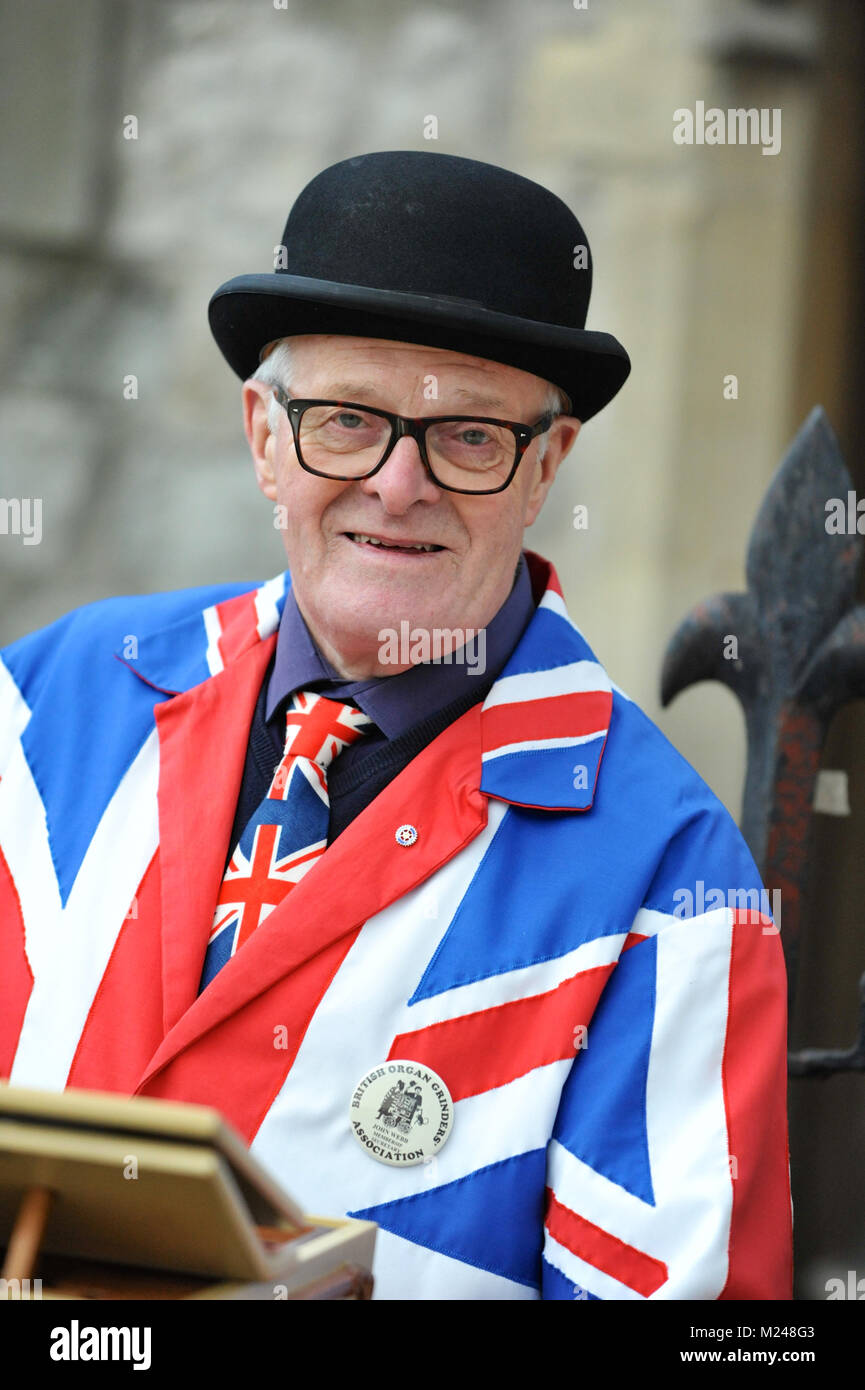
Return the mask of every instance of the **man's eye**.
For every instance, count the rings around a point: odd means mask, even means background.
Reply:
[[[489,438],[488,434],[483,430],[479,428],[469,428],[460,432],[459,437],[461,442],[471,446],[477,446],[482,445],[488,442]]]
[[[333,418],[333,421],[337,423],[342,427],[349,429],[354,429],[367,423],[363,417],[354,412],[341,412]]]

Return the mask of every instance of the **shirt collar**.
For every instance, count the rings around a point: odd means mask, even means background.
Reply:
[[[527,627],[535,608],[528,568],[521,554],[510,593],[479,639],[472,637],[468,649],[469,660],[417,663],[401,673],[352,681],[340,676],[321,654],[305,623],[292,593],[288,594],[281,619],[274,663],[268,686],[265,715],[269,721],[293,692],[326,681],[330,684],[321,692],[329,697],[355,701],[389,739],[397,737],[422,720],[431,717],[470,692],[486,692]],[[412,633],[407,622],[394,638],[410,650]]]
[[[567,612],[554,566],[529,550],[524,552],[536,609],[481,707],[482,772],[480,790],[488,795],[520,805],[542,809],[586,810],[591,806],[610,723],[612,706],[612,684]],[[256,643],[276,634],[291,582],[287,571],[255,588],[237,593],[237,586],[224,588],[222,598],[169,626],[141,636],[134,654],[124,645],[113,654],[143,680],[164,694],[177,694],[217,674]]]

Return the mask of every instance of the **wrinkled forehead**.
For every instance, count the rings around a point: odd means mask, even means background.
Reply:
[[[436,399],[439,394],[470,394],[487,400],[492,407],[540,401],[550,389],[549,383],[534,375],[502,363],[448,349],[411,344],[395,340],[337,335],[309,335],[288,337],[267,345],[261,356],[266,357],[279,342],[288,350],[292,380],[305,390],[323,391],[344,398],[365,398],[371,390],[387,386],[405,392],[422,389],[428,399]]]

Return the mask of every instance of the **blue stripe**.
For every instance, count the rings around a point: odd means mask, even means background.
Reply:
[[[639,871],[639,856],[632,844],[611,833],[609,821],[592,813],[579,817],[553,815],[545,811],[510,806],[409,1003],[436,995],[455,987],[560,956],[597,937],[627,933],[641,902],[644,885]]]
[[[348,1212],[348,1216],[376,1222],[385,1230],[424,1247],[531,1288],[540,1288],[546,1157],[544,1147],[486,1166],[450,1183],[375,1206]]]
[[[326,840],[328,828],[329,814],[328,806],[311,785],[302,768],[297,762],[289,769],[289,782],[285,799],[264,797],[240,834],[240,847],[247,859],[251,859],[255,832],[261,825],[279,825],[280,831],[276,847],[276,858],[281,859]]]
[[[516,648],[501,674],[500,678],[523,674],[548,671],[578,661],[595,659],[591,649],[570,621],[547,608],[538,607]],[[602,688],[607,688],[607,677],[599,667],[599,681]]]
[[[546,1301],[600,1301],[596,1295],[590,1293],[580,1286],[575,1284],[545,1258],[542,1263],[542,1298]]]
[[[66,636],[69,626],[75,619],[75,613],[69,613],[49,626],[26,635],[3,649],[0,654],[22,697],[31,710],[37,701],[53,667],[58,652]]]
[[[564,1089],[553,1136],[576,1157],[647,1204],[654,1205],[646,1121],[646,1087],[655,1008],[656,940],[653,936],[624,952],[588,1024],[585,1050],[578,1054]]]
[[[598,767],[604,748],[604,734],[594,739],[568,747],[539,748],[508,753],[484,761],[480,789],[483,793],[517,804],[536,806],[551,810],[581,811],[589,808],[592,802]]]
[[[216,976],[231,957],[232,949],[236,937],[238,919],[236,913],[233,918],[208,945],[199,986],[199,994]]]
[[[186,616],[175,624],[142,638],[135,659],[129,663],[139,674],[157,689],[173,693],[184,692],[206,680],[211,674],[206,658],[208,640],[203,616],[201,612]]]
[[[771,915],[771,895],[763,894],[759,873],[748,848],[728,813],[695,775],[688,800],[682,807],[685,817],[684,827],[672,840],[646,894],[646,906],[684,919],[725,906],[751,907]],[[750,894],[748,901],[741,895]]]
[[[58,883],[61,901],[65,905],[85,854],[108,803],[153,726],[153,706],[160,698],[127,670],[112,655],[119,627],[132,630],[132,622],[119,623],[116,602],[81,609],[73,622],[60,626],[56,642],[43,645],[45,662],[37,681],[25,683],[25,696],[32,705],[32,717],[22,735],[22,747],[45,808],[50,849]]]

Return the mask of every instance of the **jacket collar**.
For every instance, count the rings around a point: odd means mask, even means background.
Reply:
[[[257,643],[265,641],[276,632],[290,585],[290,575],[285,572],[246,592],[236,593],[203,609],[194,610],[182,619],[140,637],[134,657],[123,646],[113,654],[148,684],[168,695],[180,694],[221,672]]]
[[[611,718],[613,685],[568,614],[553,564],[530,551],[525,551],[538,608],[483,704],[481,715],[482,763],[480,791],[511,803],[547,810],[587,810],[592,803]]]
[[[479,790],[488,796],[537,809],[586,810],[591,806],[610,723],[613,692],[610,680],[567,613],[554,565],[529,550],[525,552],[538,608],[481,707],[482,770]],[[141,637],[134,660],[122,648],[114,654],[147,683],[169,696],[179,694],[215,676],[276,632],[291,580],[287,571],[257,587],[217,602],[173,624]]]

